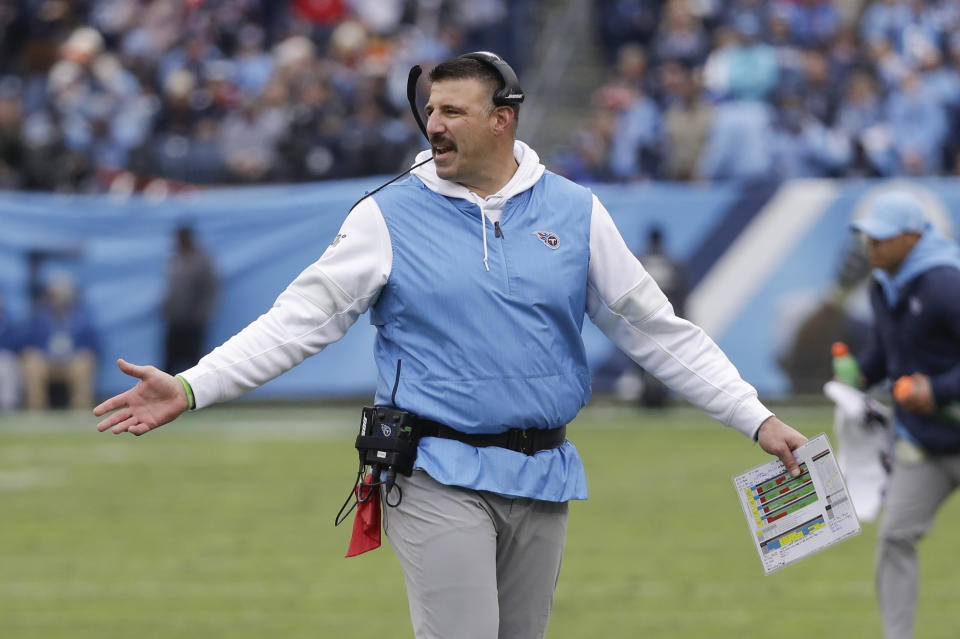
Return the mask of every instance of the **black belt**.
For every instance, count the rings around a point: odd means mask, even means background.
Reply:
[[[458,431],[443,424],[420,418],[417,421],[420,437],[436,437],[456,440],[477,447],[484,447],[495,446],[530,455],[542,450],[557,448],[566,441],[566,426],[550,429],[540,429],[534,428],[528,429],[512,428],[502,433],[492,434],[469,434]]]

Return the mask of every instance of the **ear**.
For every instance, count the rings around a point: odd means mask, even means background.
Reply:
[[[493,120],[493,129],[495,134],[499,135],[510,132],[515,119],[515,112],[511,107],[505,106],[500,106],[495,108],[492,114]]]

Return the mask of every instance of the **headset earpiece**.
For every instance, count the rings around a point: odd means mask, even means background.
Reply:
[[[515,72],[499,55],[488,51],[478,51],[458,56],[462,58],[474,59],[493,68],[504,82],[504,86],[494,94],[493,101],[496,106],[516,106],[523,102],[525,97]]]

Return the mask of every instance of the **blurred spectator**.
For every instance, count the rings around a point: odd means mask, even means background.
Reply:
[[[617,53],[615,77],[606,85],[619,85],[631,88],[640,93],[656,98],[656,87],[649,72],[648,58],[644,48],[633,43],[623,45]]]
[[[827,56],[823,52],[816,50],[807,50],[803,57],[803,76],[801,88],[796,94],[801,97],[807,112],[824,124],[833,122],[835,113],[842,91],[844,78],[834,71]]]
[[[827,62],[830,74],[835,77],[833,81],[838,85],[845,85],[850,75],[855,71],[868,68],[866,51],[860,46],[855,29],[851,26],[843,26],[838,32],[826,50]]]
[[[860,22],[860,32],[863,42],[871,43],[881,40],[890,42],[898,39],[901,26],[910,23],[912,18],[911,11],[906,0],[875,0],[866,8]]]
[[[935,81],[942,86],[951,87],[958,77],[960,79],[960,33],[956,33],[948,39],[947,54],[937,72],[940,77]],[[950,132],[948,139],[948,147],[947,151],[950,158],[946,167],[954,172],[957,168],[953,160],[960,151],[960,102],[951,102],[948,125]],[[931,82],[931,78],[925,78],[925,82]],[[945,93],[950,94],[949,88]]]
[[[23,108],[22,101],[19,95],[20,81],[14,77],[0,78],[0,188],[9,190],[21,188],[24,153],[22,138],[22,124]]]
[[[759,101],[731,101],[716,105],[713,110],[709,134],[703,152],[698,160],[696,172],[697,177],[712,180],[730,180],[747,181],[769,179],[773,177],[773,151],[770,142],[773,136],[773,109],[768,103]]]
[[[844,95],[837,109],[836,122],[836,129],[850,140],[853,147],[854,159],[854,169],[860,174],[869,173],[870,169],[863,150],[868,143],[868,133],[881,124],[882,110],[875,83],[871,75],[864,70],[851,75],[847,82]]]
[[[724,24],[733,25],[747,21],[760,25],[765,24],[769,19],[773,11],[784,17],[784,36],[788,37],[790,33],[789,16],[783,11],[775,12],[780,3],[771,3],[766,0],[731,0],[724,12]]]
[[[645,47],[649,44],[660,22],[662,0],[598,0],[596,9],[599,25],[600,42],[603,46],[607,63],[613,65],[622,46],[628,43],[635,43]]]
[[[266,52],[263,45],[265,36],[262,29],[255,25],[247,25],[241,29],[238,38],[238,50],[233,60],[236,70],[236,84],[240,91],[248,98],[257,96],[264,90],[274,71],[275,65],[273,57]]]
[[[601,107],[616,113],[616,133],[611,140],[610,157],[610,168],[615,179],[628,180],[655,177],[660,159],[662,140],[662,129],[660,108],[653,99],[642,91],[643,81],[636,77],[632,86],[627,86],[620,81],[604,86],[597,92],[596,99]]]
[[[676,61],[691,65],[698,65],[703,63],[709,49],[709,38],[698,17],[693,13],[690,0],[668,0],[664,10],[664,15],[652,44],[653,55],[659,62]]]
[[[905,61],[893,48],[888,40],[878,39],[870,42],[867,50],[871,65],[874,69],[884,91],[896,90],[910,69],[909,65]]]
[[[463,48],[467,51],[488,49],[498,52],[507,60],[516,61],[517,65],[514,70],[519,74],[523,74],[525,58],[519,46],[525,39],[524,29],[529,20],[526,0],[451,0],[449,4],[449,19],[461,29],[464,35]],[[511,11],[519,14],[520,19],[511,16]]]
[[[805,103],[799,96],[786,94],[780,97],[777,109],[773,141],[773,160],[776,176],[780,179],[835,176],[841,174],[854,158],[849,139],[845,134],[827,128],[814,114],[807,111]]]
[[[937,174],[943,169],[943,154],[947,138],[948,128],[947,111],[943,104],[923,86],[917,73],[911,70],[903,79],[900,90],[891,93],[884,107],[893,132],[890,163],[888,167],[891,173],[912,175]]]
[[[59,276],[51,281],[25,331],[21,356],[21,365],[25,388],[26,407],[32,411],[51,408],[51,383],[65,387],[68,406],[73,409],[87,409],[93,406],[93,390],[96,373],[97,341],[90,321],[77,298],[77,293],[72,280],[65,276]]]
[[[216,182],[223,179],[222,161],[218,144],[219,122],[211,115],[212,101],[197,99],[197,80],[193,73],[186,69],[180,69],[167,76],[164,87],[164,102],[158,115],[152,143],[146,151],[146,171],[185,181],[204,183]]]
[[[586,183],[600,181],[608,181],[612,179],[609,162],[610,148],[617,122],[616,113],[611,110],[599,108],[594,110],[588,127],[574,132],[566,145],[557,152],[551,163],[558,173],[572,180]]]
[[[276,165],[276,145],[286,131],[287,123],[281,110],[261,102],[251,100],[246,102],[239,111],[230,113],[223,122],[220,132],[219,143],[226,169],[226,177],[229,182],[250,183],[268,181],[269,173]]]
[[[757,39],[761,26],[748,14],[741,14],[735,29],[723,28],[718,30],[718,48],[709,56],[704,71],[706,85],[717,98],[732,98],[736,100],[763,100],[777,87],[778,62],[777,55],[773,48]]]
[[[167,293],[163,305],[163,314],[166,321],[164,370],[171,374],[176,374],[195,365],[204,352],[204,341],[208,324],[216,304],[218,283],[212,264],[208,256],[196,242],[190,227],[182,226],[176,231],[176,250],[170,265]]]
[[[17,335],[13,325],[7,315],[5,310],[2,296],[0,296],[0,412],[12,410],[18,406],[19,402],[21,382],[20,371],[16,352],[19,346]]]
[[[797,45],[790,35],[789,19],[782,9],[778,9],[779,5],[774,5],[768,15],[766,23],[767,27],[766,42],[772,49],[777,61],[777,87],[779,91],[793,93],[799,92],[803,84],[804,74],[804,54],[802,48]]]
[[[704,147],[709,133],[712,116],[712,106],[704,99],[700,79],[682,65],[675,63],[663,65],[661,74],[666,106],[664,117],[664,156],[663,175],[666,179],[687,181],[694,178],[697,161]]]
[[[945,106],[948,112],[952,114],[960,104],[960,72],[955,68],[947,67],[944,63],[943,56],[938,49],[930,49],[918,65],[921,83],[933,98]]]
[[[169,76],[173,73],[187,70],[192,76],[199,87],[204,87],[211,68],[225,59],[223,53],[202,31],[184,34],[180,42],[163,56],[158,65],[157,74],[158,83],[162,86],[166,85]]]
[[[799,45],[803,47],[822,47],[831,40],[840,27],[840,15],[832,0],[805,0],[801,1],[785,0],[776,0],[776,10],[783,12],[788,22],[792,39]]]

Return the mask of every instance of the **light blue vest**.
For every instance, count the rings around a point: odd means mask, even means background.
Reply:
[[[378,328],[374,352],[378,369],[377,405],[393,405],[468,433],[499,433],[511,428],[553,428],[569,423],[590,397],[590,376],[580,332],[585,312],[592,195],[587,189],[548,172],[532,187],[507,201],[499,223],[501,237],[488,220],[487,234],[490,271],[484,269],[479,207],[466,200],[441,196],[413,176],[375,195],[389,230],[393,252],[391,275],[371,313],[371,322]],[[559,448],[529,456],[497,447],[475,448],[453,440],[425,437],[420,444],[416,465],[442,483],[510,495],[557,501],[587,498],[583,468],[575,448],[569,441]]]

